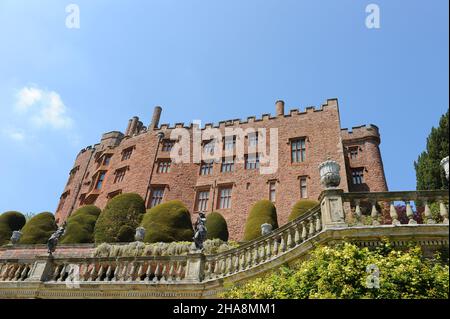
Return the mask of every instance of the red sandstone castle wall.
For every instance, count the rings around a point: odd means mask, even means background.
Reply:
[[[227,220],[231,239],[242,240],[246,219],[251,206],[260,199],[269,199],[269,181],[277,180],[276,203],[279,225],[285,224],[292,207],[300,198],[300,176],[307,176],[308,194],[310,199],[317,199],[322,190],[318,168],[319,164],[328,158],[336,160],[341,166],[341,186],[346,192],[353,187],[347,183],[348,171],[354,165],[362,165],[368,168],[366,183],[373,190],[384,190],[385,184],[383,168],[378,146],[379,138],[377,129],[375,135],[366,130],[341,131],[337,100],[329,100],[321,109],[307,108],[304,113],[292,109],[288,115],[280,114],[280,106],[277,105],[277,116],[264,115],[259,119],[250,116],[247,121],[234,120],[220,122],[217,127],[224,134],[226,127],[254,128],[267,128],[267,144],[270,140],[270,128],[278,128],[279,168],[276,173],[262,176],[258,170],[245,170],[244,163],[235,163],[234,172],[220,173],[220,163],[214,164],[213,175],[199,176],[200,164],[193,163],[172,165],[170,173],[158,174],[155,167],[151,174],[158,141],[157,132],[164,132],[166,139],[172,130],[168,125],[157,126],[154,130],[143,131],[135,136],[115,139],[114,132],[105,134],[100,144],[95,145],[95,151],[89,162],[91,150],[80,153],[75,162],[74,167],[79,166],[77,173],[65,190],[70,192],[63,207],[58,210],[56,214],[61,223],[72,211],[81,205],[80,197],[84,196],[84,204],[92,203],[101,208],[105,206],[112,193],[119,191],[123,193],[134,192],[145,198],[149,179],[152,174],[151,186],[165,185],[163,202],[175,199],[181,200],[192,213],[192,219],[196,219],[195,212],[196,193],[200,189],[209,189],[208,212],[215,211],[221,212]],[[306,137],[306,161],[299,163],[291,163],[290,138]],[[218,197],[218,188],[224,185],[232,185],[232,202],[231,209],[217,209]],[[344,152],[344,146],[357,143],[364,151],[359,163],[350,163]],[[93,189],[96,171],[108,170],[100,192]],[[132,135],[138,131],[142,123],[135,117],[129,123],[126,134]],[[128,170],[122,183],[114,183],[114,171],[126,166]],[[97,164],[96,159],[104,153],[109,153],[113,155],[107,167]],[[122,162],[122,151],[130,147],[134,147],[131,158]],[[169,158],[169,154],[160,150],[157,159]],[[81,188],[76,199],[76,186],[81,182]],[[85,169],[87,176],[81,181]],[[184,127],[181,123],[175,127]]]

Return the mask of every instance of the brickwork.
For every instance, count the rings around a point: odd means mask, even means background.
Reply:
[[[105,133],[100,143],[80,152],[74,164],[75,172],[65,189],[56,215],[60,223],[67,218],[73,210],[85,204],[94,204],[103,209],[109,198],[119,193],[135,192],[145,198],[147,206],[150,206],[151,192],[147,189],[164,188],[163,202],[175,199],[181,200],[192,213],[192,220],[196,218],[196,197],[199,191],[209,191],[207,212],[218,211],[224,215],[229,227],[231,239],[241,241],[248,212],[253,204],[260,199],[269,199],[269,182],[276,182],[276,203],[279,225],[286,223],[292,207],[300,198],[300,178],[307,178],[307,198],[317,199],[322,191],[318,169],[318,165],[328,158],[336,160],[341,166],[341,188],[345,191],[353,191],[365,187],[372,191],[387,190],[382,161],[378,146],[380,140],[378,130],[375,126],[355,127],[351,132],[341,128],[337,99],[330,99],[318,109],[309,106],[302,112],[296,109],[284,115],[284,103],[277,101],[275,116],[264,114],[262,118],[250,117],[245,121],[237,120],[221,121],[218,125],[206,124],[204,128],[217,128],[224,134],[226,128],[264,128],[268,131],[267,145],[269,149],[270,129],[278,129],[278,170],[272,174],[260,174],[259,169],[253,170],[245,169],[245,163],[234,162],[234,171],[221,173],[221,163],[214,163],[212,175],[200,175],[200,163],[172,163],[169,173],[158,173],[157,166],[158,161],[170,159],[170,154],[162,149],[159,134],[164,133],[164,139],[169,138],[172,131],[178,127],[187,127],[192,137],[194,125],[188,127],[181,123],[171,126],[166,124],[158,125],[161,109],[157,106],[148,130],[136,116],[129,121],[125,135],[119,132]],[[300,138],[305,139],[306,155],[305,160],[299,163],[291,163],[291,139]],[[231,208],[219,209],[219,194],[222,187],[231,187]],[[352,185],[351,169],[364,167],[364,185]],[[355,159],[349,159],[348,147],[359,147],[360,151]],[[121,169],[125,169],[123,180],[117,182],[115,172]],[[96,187],[101,173],[105,172],[101,187]],[[248,137],[244,143],[247,151]],[[128,158],[123,154],[131,152]],[[109,161],[104,159],[110,157]]]

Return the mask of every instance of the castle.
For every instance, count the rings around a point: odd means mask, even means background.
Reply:
[[[187,126],[179,122],[172,126],[159,123],[162,107],[156,106],[150,124],[147,128],[136,116],[130,119],[125,133],[114,131],[103,134],[99,143],[81,150],[77,156],[56,210],[57,223],[62,223],[77,208],[84,205],[93,204],[103,209],[110,198],[122,193],[135,192],[143,197],[148,208],[170,200],[180,200],[187,206],[194,220],[199,211],[207,212],[218,211],[226,218],[230,234],[230,239],[241,240],[249,210],[256,201],[266,199],[273,201],[277,209],[278,222],[281,226],[287,221],[293,205],[301,198],[317,200],[322,190],[318,167],[320,163],[329,158],[338,162],[341,167],[341,187],[345,192],[388,191],[379,147],[380,137],[378,127],[371,125],[354,127],[350,130],[341,128],[337,99],[330,99],[318,109],[309,106],[302,112],[295,108],[285,113],[283,100],[275,103],[275,115],[263,114],[261,118],[249,117],[244,121],[237,119],[222,121],[215,125],[207,123],[202,129],[194,124]],[[224,158],[218,162],[205,161],[176,163],[172,160],[171,152],[178,141],[170,137],[175,129],[184,129],[193,137],[195,130],[202,131],[215,128],[224,135],[228,128],[277,130],[277,141],[278,168],[268,174],[261,174],[258,157],[249,153],[250,146],[258,143],[258,134],[247,135],[242,142],[244,146],[244,161],[237,161],[235,156]],[[236,137],[221,141],[223,149],[236,148]],[[211,144],[204,140],[201,145],[204,149]]]

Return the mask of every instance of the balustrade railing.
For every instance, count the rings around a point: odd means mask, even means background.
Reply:
[[[296,247],[306,240],[314,236],[322,230],[320,206],[317,206],[307,212],[302,216],[273,231],[273,232],[265,236],[260,237],[231,250],[217,254],[206,256],[204,276],[204,280],[212,280],[228,276],[243,271],[247,270],[274,259]]]
[[[423,211],[423,223],[428,224],[434,224],[438,223],[445,224],[449,224],[448,213],[448,207],[449,193],[445,190],[438,190],[436,191],[411,191],[377,192],[359,192],[343,193],[342,198],[343,202],[350,204],[354,212],[354,216],[358,224],[361,224],[362,214],[361,205],[370,206],[370,216],[372,220],[372,225],[379,225],[380,221],[381,209],[389,209],[389,216],[393,225],[401,225],[396,207],[400,203],[404,204],[408,224],[417,224],[417,215],[419,206]],[[430,208],[430,203],[435,203],[439,205],[439,216],[432,216],[432,212]],[[416,213],[412,208],[415,207]]]
[[[0,260],[0,281],[23,281],[29,278],[30,274],[34,261],[25,262],[13,261],[4,260],[4,261]]]
[[[171,283],[180,282],[184,280],[187,261],[186,256],[164,256],[160,257],[140,257],[132,258],[128,257],[120,258],[103,257],[91,258],[67,259],[54,259],[52,263],[53,265],[53,271],[50,275],[49,282],[114,282]]]

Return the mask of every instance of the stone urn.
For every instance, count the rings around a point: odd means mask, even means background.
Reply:
[[[265,223],[261,225],[261,235],[264,236],[268,234],[273,231],[273,226],[271,224]]]
[[[23,234],[19,231],[14,231],[13,230],[12,235],[10,239],[11,243],[14,245],[18,243],[22,235]]]
[[[449,179],[449,156],[448,156],[444,158],[443,158],[440,163],[440,166],[444,169],[446,178],[447,178],[447,182]]]
[[[146,231],[144,227],[138,227],[137,229],[136,227],[135,239],[136,241],[141,242],[144,240]]]
[[[322,186],[326,189],[331,189],[336,188],[339,186],[341,178],[340,177],[340,166],[336,161],[329,159],[322,163],[318,166],[320,174],[320,179]]]

